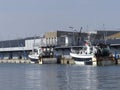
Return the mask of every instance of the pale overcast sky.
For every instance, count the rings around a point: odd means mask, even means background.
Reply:
[[[0,40],[13,39],[18,38],[27,37],[31,36],[44,34],[44,33],[49,31],[64,30],[71,30],[67,27],[71,26],[78,30],[79,30],[82,25],[84,31],[85,30],[91,30],[102,29],[104,23],[105,28],[108,29],[116,29],[120,28],[120,0],[0,0]]]

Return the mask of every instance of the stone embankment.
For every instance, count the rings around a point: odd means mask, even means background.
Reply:
[[[0,63],[31,63],[31,61],[29,60],[21,60],[17,59],[15,60],[11,60],[7,59],[9,60],[0,60]]]

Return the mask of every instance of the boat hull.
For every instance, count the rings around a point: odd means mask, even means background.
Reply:
[[[92,64],[92,60],[94,56],[93,54],[80,54],[70,53],[70,56],[74,59],[75,63],[76,64],[83,65],[90,64],[91,65]]]
[[[91,61],[75,61],[75,64],[78,65],[93,65],[93,62]]]
[[[70,53],[70,56],[76,58],[84,59],[93,58],[95,56],[92,54],[82,54]]]
[[[40,56],[36,55],[29,55],[29,59],[32,61],[30,62],[37,63],[39,59],[38,57]]]
[[[38,63],[38,59],[30,59],[32,63]]]

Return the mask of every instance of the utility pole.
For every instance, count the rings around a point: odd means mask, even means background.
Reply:
[[[103,30],[105,31],[104,34],[104,39],[106,45],[107,37],[107,31],[105,29],[105,24],[103,24]]]
[[[81,38],[81,34],[83,27],[81,27],[79,32],[78,35],[78,46],[80,44]]]
[[[74,38],[74,32],[73,31],[74,27],[70,26],[69,28],[71,29],[73,34],[72,37],[72,45],[74,46],[75,39]]]

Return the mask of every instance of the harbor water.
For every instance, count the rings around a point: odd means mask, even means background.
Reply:
[[[48,64],[41,65],[37,64],[9,64],[5,63],[7,64],[0,64],[0,90],[120,90],[120,66],[84,66],[70,65],[66,65]]]

